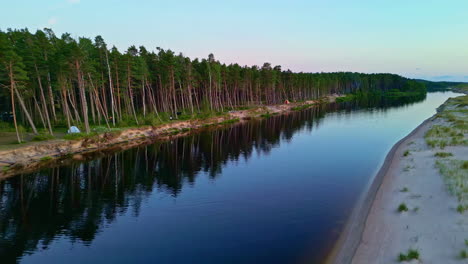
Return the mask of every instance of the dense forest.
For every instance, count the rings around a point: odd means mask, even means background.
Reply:
[[[261,120],[254,120],[243,125],[235,125],[220,129],[214,128],[185,137],[176,138],[169,142],[154,142],[110,155],[103,153],[91,153],[85,156],[88,162],[78,162],[68,159],[61,166],[11,178],[0,182],[0,199],[4,205],[0,207],[0,238],[4,238],[0,243],[0,259],[6,263],[13,263],[21,256],[50,247],[57,236],[62,236],[87,245],[91,244],[104,227],[115,222],[117,218],[131,210],[137,218],[144,202],[156,190],[178,198],[184,187],[195,185],[199,177],[208,176],[213,182],[221,176],[226,165],[233,161],[248,161],[256,156],[269,155],[273,149],[289,141],[298,133],[305,130],[312,132],[322,125],[323,117],[328,113],[336,112],[344,117],[345,112],[364,107],[378,108],[378,112],[383,114],[391,107],[399,107],[409,105],[402,102],[369,101],[358,105],[356,101],[343,104],[325,104],[303,111],[294,112],[288,115],[280,115]],[[31,223],[36,223],[32,228]]]
[[[43,131],[52,135],[55,128],[77,125],[89,134],[91,125],[121,126],[156,125],[169,120],[184,117],[194,118],[204,113],[217,113],[241,107],[265,104],[278,104],[286,100],[295,101],[320,98],[333,93],[343,94],[354,92],[383,91],[393,90],[406,91],[410,90],[425,91],[424,85],[394,74],[366,74],[347,72],[325,73],[295,73],[265,62],[261,67],[232,64],[227,65],[216,60],[213,54],[204,59],[191,59],[183,55],[159,48],[152,51],[142,47],[131,46],[123,53],[114,47],[109,48],[101,36],[92,39],[84,37],[74,39],[68,33],[57,37],[51,29],[38,30],[34,34],[25,29],[0,31],[0,109],[3,121],[25,128],[36,134]]]
[[[445,81],[435,82],[424,80],[416,79],[415,81],[422,83],[426,86],[428,92],[429,91],[444,91],[448,90],[465,85],[467,85],[467,83],[461,82],[451,82]]]

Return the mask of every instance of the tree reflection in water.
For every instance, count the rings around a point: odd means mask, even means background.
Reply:
[[[116,218],[130,210],[134,215],[138,217],[142,202],[154,192],[166,192],[176,197],[182,192],[184,184],[193,185],[199,172],[205,172],[213,179],[222,174],[223,166],[241,159],[248,160],[253,154],[266,155],[281,142],[288,142],[297,131],[304,129],[311,131],[320,124],[321,118],[328,112],[378,106],[379,111],[384,111],[390,106],[403,105],[420,101],[425,98],[414,98],[408,101],[381,99],[375,99],[338,105],[334,104],[317,106],[308,110],[277,116],[262,120],[255,120],[219,129],[212,129],[166,142],[159,142],[112,154],[82,163],[73,163],[67,166],[45,169],[31,174],[17,176],[0,182],[0,259],[6,263],[14,262],[23,255],[32,253],[39,248],[46,249],[57,236],[64,236],[73,241],[80,241],[89,245],[104,226],[112,223]]]

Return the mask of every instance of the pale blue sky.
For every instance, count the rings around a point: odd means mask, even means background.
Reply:
[[[449,80],[468,81],[468,0],[365,0],[359,1],[337,0],[310,1],[302,0],[276,1],[250,0],[227,1],[201,0],[175,0],[171,1],[147,0],[122,1],[114,0],[2,0],[1,6],[0,29],[28,27],[32,31],[38,28],[50,27],[59,35],[66,31],[76,37],[102,35],[108,44],[117,46],[122,51],[130,45],[145,45],[149,50],[157,47],[168,48],[191,57],[204,57],[213,52],[216,58],[225,63],[237,62],[242,65],[262,64],[267,62],[297,71],[313,72],[324,71],[390,72],[412,77],[436,80]]]

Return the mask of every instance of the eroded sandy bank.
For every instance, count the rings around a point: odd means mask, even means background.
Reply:
[[[229,123],[241,122],[253,118],[257,118],[267,115],[283,114],[298,109],[304,109],[320,103],[329,103],[334,102],[339,95],[331,95],[321,100],[259,107],[246,110],[236,111],[232,111],[222,116],[200,120],[178,121],[155,127],[148,127],[134,128],[112,133],[106,133],[88,139],[72,140],[52,140],[28,146],[23,146],[13,149],[0,151],[0,179],[36,170],[41,167],[52,165],[57,159],[83,159],[82,155],[96,152],[121,150],[126,149],[157,140],[166,140],[187,135],[196,130],[211,126],[223,125]]]

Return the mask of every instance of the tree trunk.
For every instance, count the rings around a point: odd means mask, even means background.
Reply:
[[[90,129],[88,117],[88,110],[86,97],[84,87],[84,80],[81,72],[81,68],[80,64],[78,60],[75,60],[75,65],[77,73],[78,83],[81,102],[82,107],[83,117],[85,125],[85,130],[88,135],[90,133]]]
[[[15,106],[14,95],[14,87],[15,85],[13,75],[12,63],[10,61],[9,65],[9,69],[10,85],[11,100],[12,108],[13,119],[16,133],[17,137],[18,143],[21,143],[21,139],[19,133],[17,123]]]
[[[53,133],[52,129],[46,101],[43,88],[42,85],[41,77],[40,76],[39,71],[36,64],[34,64],[35,70],[40,92],[40,95],[43,111],[44,116],[48,126],[49,132],[52,136],[53,134]]]
[[[111,102],[111,111],[112,123],[115,128],[115,123],[114,108],[115,110],[114,103],[113,87],[111,71],[109,62],[107,48],[105,53],[106,57],[106,60],[108,73],[109,83],[109,87]]]
[[[14,90],[20,104],[21,108],[22,108],[25,115],[32,129],[34,134],[38,134],[38,132],[30,115],[29,112],[26,107],[22,98],[17,89],[14,87],[13,88],[13,90]],[[13,82],[13,87],[15,85]]]

